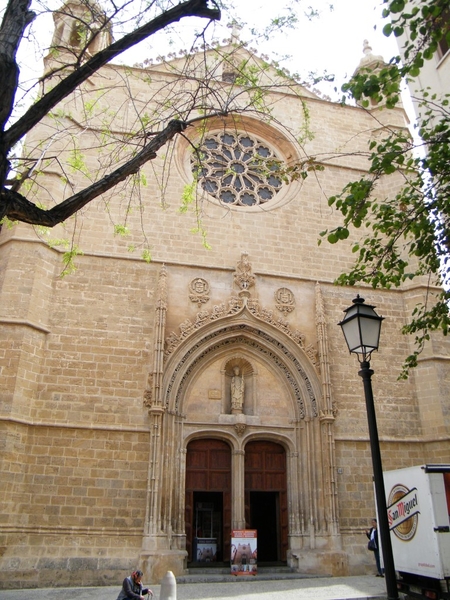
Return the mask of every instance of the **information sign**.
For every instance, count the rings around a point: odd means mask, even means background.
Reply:
[[[237,576],[257,575],[257,530],[233,530],[231,538],[231,574]]]

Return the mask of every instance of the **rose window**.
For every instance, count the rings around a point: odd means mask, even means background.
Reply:
[[[280,191],[283,183],[279,173],[280,160],[275,153],[263,142],[254,137],[247,134],[222,133],[208,135],[196,155],[192,159],[192,170],[197,175],[199,183],[203,190],[225,204],[240,206],[252,206],[266,204]]]

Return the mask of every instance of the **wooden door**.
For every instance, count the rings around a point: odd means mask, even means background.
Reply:
[[[247,444],[245,448],[245,502],[246,522],[248,527],[252,528],[252,522],[261,519],[260,515],[264,514],[256,503],[267,503],[266,515],[273,521],[267,524],[265,535],[269,532],[273,539],[264,541],[265,547],[270,543],[276,550],[277,560],[286,561],[288,542],[287,480],[286,475],[286,456],[284,448],[280,445],[270,441],[254,441]]]
[[[210,493],[209,498],[213,503],[219,492],[221,495],[221,502],[215,502],[222,510],[222,524],[221,547],[218,553],[218,560],[229,561],[230,551],[231,521],[231,450],[227,443],[214,439],[201,439],[190,442],[187,448],[186,467],[186,503],[185,518],[186,540],[189,561],[195,560],[193,553],[193,541],[196,534],[194,530],[195,508],[195,498],[208,499],[207,493]]]

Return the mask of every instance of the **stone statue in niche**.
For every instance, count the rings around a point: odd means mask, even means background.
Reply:
[[[234,374],[231,381],[231,410],[232,414],[242,413],[243,409],[244,399],[244,387],[245,389],[244,375],[240,373],[240,370],[238,366],[235,366],[233,370]]]

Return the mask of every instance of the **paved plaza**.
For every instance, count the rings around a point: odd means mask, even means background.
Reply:
[[[377,578],[373,576],[357,576],[353,577],[329,577],[277,580],[253,580],[232,579],[228,582],[214,583],[177,583],[177,600],[224,600],[230,598],[241,600],[366,600],[383,600],[387,598],[384,579]],[[53,588],[10,590],[0,590],[0,600],[116,600],[121,587],[119,582],[117,586],[105,587],[73,588]],[[154,600],[160,600],[160,584],[152,587],[154,594]]]

